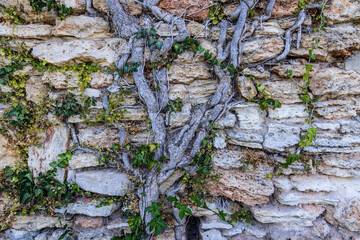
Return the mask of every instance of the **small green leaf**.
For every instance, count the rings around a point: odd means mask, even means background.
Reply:
[[[155,45],[159,51],[161,49],[163,45],[163,41],[159,41],[155,43]]]

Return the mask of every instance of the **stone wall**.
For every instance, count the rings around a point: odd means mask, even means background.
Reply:
[[[220,181],[207,188],[208,193],[216,198],[208,204],[210,208],[227,210],[232,201],[240,202],[249,207],[254,219],[252,224],[242,222],[231,225],[220,220],[218,216],[204,209],[193,209],[194,216],[200,218],[200,231],[203,239],[230,240],[245,239],[360,239],[360,100],[360,15],[360,2],[355,0],[332,0],[324,13],[328,24],[320,39],[321,49],[316,49],[317,59],[311,72],[311,92],[318,100],[314,105],[315,118],[314,124],[318,130],[316,141],[304,150],[305,160],[294,163],[280,174],[275,173],[278,162],[284,162],[288,154],[294,152],[298,143],[308,127],[304,122],[307,114],[299,96],[304,83],[302,79],[309,50],[312,46],[313,30],[317,23],[315,16],[308,16],[304,24],[302,37],[299,48],[293,46],[285,64],[244,69],[245,73],[250,74],[266,87],[274,99],[278,99],[282,104],[281,108],[262,111],[257,104],[246,100],[257,94],[251,78],[239,77],[233,81],[237,100],[244,100],[228,111],[219,121],[219,133],[214,141],[215,153],[213,161],[216,172],[221,174]],[[59,66],[84,62],[98,64],[102,70],[91,74],[90,87],[85,89],[84,94],[97,100],[93,112],[102,110],[103,89],[114,86],[114,75],[104,70],[117,60],[119,51],[125,47],[114,34],[113,27],[106,16],[107,8],[105,0],[93,0],[92,4],[97,12],[97,17],[90,16],[86,11],[86,0],[64,0],[65,5],[74,7],[74,14],[61,21],[53,12],[35,12],[26,0],[0,0],[8,8],[14,8],[25,23],[17,26],[0,16],[0,35],[15,38],[9,43],[24,42],[34,57]],[[78,239],[110,239],[128,228],[127,219],[122,215],[119,202],[98,208],[90,199],[80,200],[58,211],[57,217],[41,215],[19,216],[11,223],[11,228],[0,233],[0,239],[56,239],[64,233],[63,227],[65,223],[72,226]],[[196,104],[204,103],[214,93],[218,82],[210,67],[201,57],[185,51],[175,59],[168,73],[170,87],[169,96],[171,100],[182,98],[184,105],[181,112],[171,113],[168,126],[174,129],[184,125],[189,119]],[[270,19],[264,22],[246,42],[243,47],[244,63],[256,63],[280,55],[284,48],[283,33],[295,23],[297,0],[277,0]],[[83,190],[112,196],[121,195],[131,183],[126,173],[100,165],[96,155],[89,153],[77,153],[72,157],[67,171],[58,173],[58,178],[76,182]],[[35,175],[50,169],[49,164],[75,144],[68,126],[50,115],[55,125],[45,130],[40,144],[29,148],[28,164]],[[77,73],[71,72],[64,73],[58,72],[44,73],[35,71],[29,66],[23,70],[31,77],[26,84],[26,93],[29,101],[39,101],[43,98],[55,98],[68,89],[80,96]],[[146,129],[146,112],[136,92],[131,74],[127,74],[118,84],[132,89],[133,93],[125,98],[123,106],[127,111],[122,121],[123,126],[136,126],[141,129],[129,133],[128,140],[135,145],[151,143],[152,134]],[[109,148],[120,139],[117,130],[93,119],[90,123],[77,116],[71,116],[68,121],[76,128],[80,144],[85,146]],[[215,40],[219,38],[219,28],[210,24],[205,26],[204,21],[208,15],[208,10],[202,10],[187,21],[187,27],[193,37],[197,38],[203,47],[216,54]],[[4,137],[0,137],[0,168],[15,164],[19,157]],[[156,30],[159,35],[164,37],[178,34],[177,29],[170,29],[170,25],[160,24]],[[139,17],[143,10],[141,5],[131,0],[121,2],[128,3],[128,12]],[[161,8],[176,13],[177,1],[163,0],[158,4]],[[226,14],[230,15],[237,7],[237,1],[222,0]],[[154,239],[174,239],[174,231],[170,228],[163,234]],[[266,1],[262,1],[256,10],[261,14],[261,8],[266,7]],[[0,214],[6,207],[6,203],[0,199]],[[286,69],[292,69],[293,81],[289,80]],[[65,213],[75,217],[63,219]],[[9,106],[2,103],[2,112]],[[178,7],[185,8],[190,0]],[[190,10],[195,12],[204,6]]]

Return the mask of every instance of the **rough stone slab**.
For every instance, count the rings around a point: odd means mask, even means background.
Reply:
[[[342,226],[350,230],[350,231],[359,232],[360,230],[360,198],[355,198],[348,201],[340,202],[338,206],[335,209],[334,218],[338,221],[339,221]]]
[[[212,77],[208,66],[204,63],[198,63],[194,64],[172,64],[168,73],[170,83],[190,84],[191,83],[195,80],[204,80],[211,79]]]
[[[86,9],[86,0],[59,0],[60,4],[63,4],[68,7],[72,7],[74,11],[75,14],[78,14],[85,13]]]
[[[308,113],[307,113],[304,105],[282,105],[281,108],[273,109],[269,109],[269,117],[273,119],[279,119],[298,118],[306,118],[308,115]]]
[[[243,104],[239,104],[235,106],[232,108],[236,113],[239,123],[238,127],[241,129],[248,130],[259,129],[263,128],[264,122],[265,124],[265,119],[266,113],[260,109],[258,104],[250,103],[247,103]]]
[[[51,37],[52,35],[51,31],[53,26],[49,25],[38,24],[18,25],[9,25],[2,23],[0,25],[0,34],[1,36],[12,37],[20,38],[33,39],[47,39]]]
[[[294,191],[296,190],[292,190],[290,191],[279,191],[275,192],[275,198],[282,204],[286,205],[295,206],[299,204],[324,204],[335,205],[340,201],[334,196],[336,195],[332,193],[320,192],[307,192],[309,193]]]
[[[88,167],[92,167],[99,166],[98,158],[94,155],[89,153],[82,153],[84,154],[73,155],[70,161],[69,162],[69,167],[73,169],[79,169]]]
[[[244,165],[244,160],[246,160],[246,156],[245,156],[244,152],[240,151],[228,150],[220,150],[216,151],[214,156],[212,160],[214,166],[219,167],[223,169],[239,168]]]
[[[56,209],[56,212],[61,213],[78,214],[82,214],[87,216],[96,217],[107,217],[109,216],[121,206],[118,204],[111,204],[107,206],[105,206],[97,207],[98,204],[93,202],[87,203],[79,202],[75,202],[77,203],[71,203],[66,206],[66,208]]]
[[[227,238],[223,236],[222,235],[220,230],[214,229],[209,230],[204,232],[201,232],[202,239],[213,240],[227,240]]]
[[[341,69],[332,67],[332,68],[323,69],[316,72],[312,78],[311,82],[312,82],[310,89],[311,89],[312,93],[316,96],[326,95],[330,97],[335,97],[347,95],[351,95],[360,94],[360,74],[359,74],[352,70],[348,71],[345,71]]]
[[[291,175],[290,178],[295,189],[299,191],[306,192],[310,191],[313,192],[328,192],[335,191],[336,187],[332,184],[327,176],[321,175]]]
[[[0,169],[2,169],[6,167],[7,166],[11,166],[15,165],[16,161],[19,160],[19,155],[16,151],[16,150],[11,147],[7,139],[2,135],[0,135]]]
[[[37,216],[33,215],[31,216],[17,216],[11,224],[11,228],[19,230],[34,231],[38,231],[45,228],[58,228],[62,227],[65,223],[60,219],[56,217],[52,217],[43,215],[39,215]]]
[[[178,16],[183,16],[184,12],[186,12],[185,17],[192,20],[199,21],[203,21],[207,19],[208,18],[209,10],[208,6],[210,5],[210,2],[203,0],[198,1],[196,0],[187,0],[179,2],[178,0],[160,0],[157,6],[165,11],[172,13]]]
[[[79,129],[78,138],[81,144],[89,145],[95,147],[111,147],[114,143],[118,142],[119,137],[118,133],[116,129],[109,129],[105,127],[89,127],[87,128],[83,128]]]
[[[360,51],[355,51],[355,52],[345,60],[345,69],[348,71],[353,70],[360,74]]]
[[[61,41],[51,42],[46,42],[38,44],[34,46],[31,53],[34,57],[39,59],[44,60],[50,63],[58,66],[75,64],[79,64],[85,62],[91,62],[97,64],[101,66],[111,66],[116,61],[117,57],[116,52],[108,45],[115,44],[119,39],[106,39],[101,41],[97,40],[98,41],[87,39],[78,40]]]
[[[360,5],[357,1],[345,0],[335,0],[331,2],[330,8],[328,8],[324,10],[324,15],[329,23],[330,24],[345,22],[349,22],[356,21],[360,20]]]
[[[206,103],[211,96],[215,93],[218,82],[215,80],[195,80],[187,87],[188,91],[189,97],[190,102],[194,105],[205,103]]]
[[[102,170],[93,170],[78,172],[76,174],[76,182],[83,190],[108,195],[114,196],[121,195],[126,193],[131,184],[127,174],[123,173],[110,169],[106,169]]]
[[[80,38],[103,38],[111,36],[108,31],[108,27],[107,23],[103,18],[97,17],[91,17],[83,15],[78,16],[69,16],[63,20],[57,20],[56,25],[52,30],[52,34],[59,37],[66,36]]]
[[[201,229],[207,230],[215,228],[218,229],[231,229],[232,227],[233,226],[224,221],[210,220],[201,220]]]
[[[64,126],[58,125],[60,126],[51,127],[46,130],[44,138],[40,148],[34,146],[30,146],[29,149],[28,160],[28,164],[34,176],[38,176],[40,172],[45,173],[49,170],[51,170],[50,163],[59,159],[58,154],[65,153],[69,145],[70,139],[70,130]]]
[[[257,204],[263,204],[269,202],[269,196],[274,193],[274,188],[271,179],[266,178],[266,172],[271,172],[271,167],[263,165],[265,166],[259,166],[253,170],[248,169],[243,171],[238,169],[225,170],[220,168],[215,171],[221,174],[220,182],[214,183],[209,187],[209,193],[213,196],[224,196],[229,198],[234,201],[240,201],[248,205],[253,206]]]
[[[292,126],[284,122],[280,123],[271,122],[268,126],[268,131],[266,135],[265,136],[265,140],[263,144],[264,148],[270,149],[272,150],[283,151],[286,149],[285,148],[297,145],[300,140],[300,127],[298,126]]]
[[[264,205],[259,205],[251,208],[251,212],[252,212],[256,220],[262,223],[275,223],[285,225],[312,226],[313,221],[325,210],[323,207],[313,205],[293,206],[295,207],[285,206],[273,203]]]
[[[284,48],[284,44],[283,40],[279,37],[273,37],[275,38],[258,39],[251,41],[244,42],[243,49],[243,55],[241,61],[244,63],[251,63],[258,62],[275,57],[281,54]]]

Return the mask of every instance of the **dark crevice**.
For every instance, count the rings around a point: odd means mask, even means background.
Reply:
[[[188,240],[201,240],[200,235],[199,226],[200,228],[200,222],[199,218],[192,216],[189,219],[189,220],[186,227],[186,236]]]

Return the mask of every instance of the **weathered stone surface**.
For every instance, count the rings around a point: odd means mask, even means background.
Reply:
[[[334,191],[336,190],[335,186],[331,183],[328,177],[323,175],[291,175],[290,178],[295,189],[299,191],[306,192],[310,191],[313,192],[329,192]]]
[[[252,99],[257,95],[257,91],[255,86],[252,81],[248,78],[244,76],[238,76],[238,77],[236,80],[236,86],[237,90],[244,98],[248,99]]]
[[[102,170],[93,170],[78,172],[76,174],[76,183],[83,189],[87,191],[108,195],[114,196],[119,195],[126,193],[131,184],[127,174],[108,169]]]
[[[189,95],[189,99],[192,104],[195,105],[207,102],[208,99],[214,94],[216,90],[217,82],[216,80],[196,80],[193,82],[187,87]]]
[[[55,228],[60,227],[66,222],[62,222],[61,219],[56,218],[58,217],[52,217],[43,215],[39,215],[37,216],[34,215],[30,216],[17,216],[11,224],[11,228],[19,230],[34,231],[38,231],[45,228]]]
[[[353,50],[360,50],[360,30],[357,26],[350,23],[345,24],[340,24],[336,25],[326,28],[326,38],[325,40],[327,44],[327,50],[334,56],[347,56],[351,55]]]
[[[357,108],[355,99],[340,99],[338,100],[318,101],[314,103],[315,111],[318,115],[325,119],[335,119],[348,118],[352,118],[356,116],[357,114]]]
[[[31,39],[46,39],[50,38],[52,34],[51,33],[52,26],[50,25],[37,24],[19,25],[8,25],[3,23],[1,24],[0,25],[0,35],[2,36],[13,37]]]
[[[325,210],[323,207],[312,205],[307,205],[297,206],[293,207],[280,205],[276,203],[270,203],[265,205],[259,205],[251,208],[251,212],[252,212],[256,220],[262,223],[275,223],[283,225],[312,226],[312,222]]]
[[[19,156],[15,149],[12,149],[12,147],[9,143],[5,136],[1,135],[0,136],[0,169],[2,169],[7,166],[11,166],[15,165],[16,161],[19,160]]]
[[[188,91],[185,85],[183,84],[171,84],[170,87],[169,94],[169,98],[170,100],[174,100],[178,98],[182,99],[183,101],[186,100]]]
[[[294,14],[295,12],[295,10],[298,6],[298,1],[294,0],[281,0],[275,2],[271,15],[277,18],[279,18],[289,16]]]
[[[350,230],[351,231],[359,232],[360,230],[360,200],[359,198],[349,199],[351,200],[344,202],[340,202],[336,208],[335,209],[334,218],[338,221],[339,221],[342,226]]]
[[[210,230],[209,230],[205,232],[201,232],[202,239],[213,240],[227,240],[227,238],[223,237],[221,233],[222,232],[216,229],[212,229]]]
[[[80,14],[85,12],[86,8],[86,0],[59,0],[60,4],[63,4],[68,7],[72,7],[74,11],[75,14]]]
[[[270,79],[270,73],[269,71],[265,71],[251,70],[249,68],[245,68],[243,71],[244,74],[247,75],[252,75],[255,79],[268,80]]]
[[[291,56],[298,57],[303,57],[308,58],[309,54],[309,48],[310,50],[314,43],[313,39],[317,37],[316,34],[309,35],[305,34],[302,34],[300,45],[299,49],[295,48],[291,48],[289,55]],[[325,61],[329,59],[330,55],[328,51],[328,40],[325,36],[320,36],[319,38],[319,42],[318,46],[313,52],[316,56],[316,60]]]
[[[113,81],[113,75],[108,73],[98,72],[94,72],[90,74],[91,79],[90,84],[92,88],[102,88],[107,87],[111,85],[112,85]]]
[[[89,167],[94,167],[99,165],[98,159],[95,155],[88,153],[81,153],[83,154],[73,155],[70,161],[69,162],[69,167],[73,169],[79,169]]]
[[[229,112],[228,111],[225,115],[218,120],[218,127],[221,129],[226,128],[230,128],[235,126],[236,120],[236,115]]]
[[[278,75],[283,78],[290,78],[289,74],[287,72],[287,71],[291,71],[291,76],[293,77],[297,77],[302,78],[305,73],[306,73],[306,69],[304,65],[300,64],[298,65],[284,65],[273,67],[270,71]],[[314,67],[310,72],[310,75],[313,75],[314,71]]]
[[[278,191],[275,193],[275,197],[281,204],[295,206],[299,204],[325,204],[336,205],[339,201],[338,199],[334,198],[334,194],[330,193],[322,192],[307,192],[309,193],[294,191],[296,190],[292,190],[290,191]]]
[[[283,151],[286,149],[285,148],[293,146],[297,144],[300,140],[300,127],[298,126],[293,126],[289,125],[285,122],[271,122],[268,126],[268,131],[266,135],[265,136],[265,140],[263,144],[264,148],[271,150]]]
[[[103,223],[104,222],[102,217],[91,217],[80,215],[79,215],[75,217],[74,224],[75,226],[83,228],[97,228],[102,227]]]
[[[186,27],[187,27],[188,31],[190,32],[190,36],[195,37],[195,36],[201,38],[205,37],[205,35],[209,36],[209,29],[204,25],[199,23],[195,21],[192,21],[188,23]]]
[[[279,36],[284,34],[285,30],[282,29],[277,21],[270,21],[268,22],[264,22],[261,27],[260,25],[256,31],[256,37],[271,36],[271,35],[275,36]]]
[[[322,156],[322,164],[318,167],[318,171],[324,174],[329,175],[341,177],[347,177],[360,176],[360,154],[358,153],[355,153],[351,154],[342,154],[326,155]]]
[[[264,129],[256,130],[251,129],[249,130],[245,130],[241,129],[237,126],[233,127],[235,128],[226,131],[228,138],[228,143],[232,144],[246,147],[262,149],[263,148],[262,144],[264,140],[264,133],[265,135]]]
[[[179,127],[185,125],[186,122],[190,120],[191,116],[191,104],[185,104],[180,112],[172,112],[170,115],[170,119],[169,123],[172,128]]]
[[[108,27],[107,23],[103,18],[97,17],[91,17],[83,15],[78,16],[70,16],[63,20],[57,20],[56,25],[52,30],[52,34],[56,36],[69,36],[79,38],[91,38],[108,37],[111,35],[108,31]]]
[[[360,74],[359,74],[352,70],[350,71],[345,71],[341,69],[337,68],[329,68],[317,71],[312,78],[312,84],[310,88],[312,92],[315,96],[327,95],[329,97],[336,97],[346,95],[351,95],[360,94]]]
[[[301,86],[303,85],[303,81],[298,81],[295,79],[292,81],[272,81],[262,82],[262,83],[265,87],[271,94],[272,98],[279,100],[282,104],[290,104],[302,102],[299,98],[299,94],[301,93]]]
[[[29,147],[29,151],[28,164],[34,176],[38,176],[40,172],[45,173],[52,168],[49,164],[54,161],[56,161],[59,159],[58,155],[62,153],[66,152],[69,145],[70,137],[70,130],[64,126],[59,125],[46,129],[45,135],[42,143],[40,147],[32,146]]]
[[[360,20],[360,6],[356,1],[348,0],[335,0],[331,2],[330,8],[328,8],[324,11],[324,15],[329,23],[330,24],[338,23],[343,22],[347,22]]]
[[[360,74],[360,51],[356,51],[350,56],[345,61],[345,69],[348,71],[353,70]]]
[[[38,44],[33,48],[31,54],[35,57],[41,60],[44,60],[55,65],[59,65],[74,64],[85,62],[91,62],[99,64],[101,66],[111,66],[116,59],[117,55],[113,49],[109,45],[115,43],[115,39],[106,39],[101,41],[99,40],[96,41],[87,39],[78,40],[62,41],[50,42],[46,42]]]
[[[72,203],[68,204],[65,208],[55,210],[59,213],[77,214],[81,214],[92,217],[107,217],[109,216],[121,206],[118,204],[112,204],[105,206],[97,207],[98,204],[94,202],[75,202],[77,203]]]
[[[265,115],[266,113],[259,108],[258,104],[252,103],[246,103],[242,104],[239,104],[233,107],[233,109],[235,112],[239,121],[239,127],[246,130],[251,129],[260,129],[262,128],[264,123],[265,123]]]
[[[214,165],[214,166],[219,167],[223,169],[227,169],[238,168],[242,167],[246,158],[244,152],[240,151],[223,150],[219,150],[217,151],[216,151],[214,156],[212,160]]]
[[[36,76],[32,76],[27,80],[25,88],[26,92],[26,99],[29,101],[36,102],[34,103],[39,103],[44,100],[47,95],[48,90],[47,88],[40,79],[40,77]]]
[[[39,232],[31,231],[31,232],[24,230],[9,229],[7,230],[6,231],[6,236],[12,240],[33,240],[33,239],[38,233]]]
[[[136,1],[130,0],[119,0],[119,1],[124,7],[127,14],[131,14],[135,16],[137,16],[141,15],[142,11],[142,7],[141,4],[134,2]],[[97,10],[103,13],[107,13],[108,11],[106,0],[94,0],[93,3],[93,7]]]
[[[124,229],[125,230],[129,230],[129,226],[127,222],[127,219],[123,218],[116,218],[111,220],[107,223],[106,228],[110,230],[114,230],[115,229],[120,230]]]
[[[80,83],[78,75],[78,73],[74,71],[59,72],[55,71],[56,72],[45,72],[41,79],[42,82],[46,82],[51,84],[54,87],[58,89],[77,88],[79,87],[79,83]],[[103,88],[111,85],[113,81],[113,77],[111,74],[100,72],[94,72],[90,74],[91,79],[90,82],[90,86],[94,88]]]
[[[97,10],[103,13],[107,13],[108,9],[107,5],[106,0],[93,0],[92,3],[93,7]]]
[[[220,149],[225,149],[227,145],[226,140],[226,135],[225,130],[224,132],[223,130],[218,132],[216,137],[214,138],[213,143],[214,147]]]
[[[259,39],[251,41],[245,42],[243,46],[243,51],[242,60],[240,60],[244,63],[251,63],[258,62],[275,57],[281,54],[284,48],[284,44],[282,39],[279,37],[275,37],[277,38],[271,38]]]
[[[174,230],[170,229],[168,230],[167,230],[163,233],[153,238],[153,240],[175,240],[175,234]]]
[[[214,196],[224,196],[229,198],[234,201],[240,201],[248,205],[253,206],[257,204],[261,204],[269,202],[269,196],[273,194],[274,190],[273,184],[271,180],[266,177],[266,172],[271,170],[269,166],[263,165],[265,166],[259,166],[253,170],[245,170],[245,171],[234,169],[228,170],[224,170],[219,168],[216,172],[221,174],[220,181],[209,188],[209,193]]]
[[[166,192],[169,188],[170,187],[185,174],[185,171],[181,170],[176,170],[171,176],[162,183],[159,187],[159,192],[162,194]]]
[[[280,119],[299,118],[305,118],[309,115],[308,114],[304,105],[282,105],[281,108],[273,109],[269,109],[269,117],[273,119]]]
[[[118,136],[119,138],[117,131],[114,129],[110,129],[102,127],[88,127],[90,128],[85,128],[79,129],[78,137],[81,144],[89,145],[95,147],[111,147],[114,143],[118,141]]]
[[[207,230],[215,228],[218,229],[231,229],[232,227],[233,226],[228,223],[223,221],[214,220],[210,220],[202,219],[201,222],[201,229]]]
[[[208,16],[209,12],[209,8],[205,7],[211,4],[210,3],[209,1],[202,0],[198,1],[194,0],[185,0],[180,2],[180,3],[176,0],[161,0],[158,5],[161,9],[179,16],[182,16],[185,12],[185,17],[188,19],[192,19],[198,21],[204,21]]]
[[[172,36],[174,37],[178,35],[179,33],[176,26],[174,25],[172,26],[168,24],[164,23],[160,23],[157,29],[156,30],[156,34],[162,37],[168,37]]]
[[[237,222],[239,223],[234,223],[234,227],[228,230],[222,232],[224,236],[228,237],[233,236],[234,236],[243,232],[246,236],[246,240],[250,237],[248,236],[255,237],[256,239],[260,239],[264,237],[265,237],[266,233],[267,233],[266,229],[265,229],[257,224],[251,224],[243,222]],[[233,239],[237,239],[236,237],[234,238],[230,238]],[[241,239],[243,238],[238,238]]]
[[[11,8],[15,10],[16,14],[22,19],[23,19],[27,22],[34,23],[42,22],[49,23],[54,23],[57,16],[56,12],[52,11],[43,11],[39,12],[34,10],[28,0],[2,0],[1,3],[3,5],[7,8]],[[84,0],[80,0],[84,2],[86,1]],[[74,0],[69,0],[72,1]]]
[[[207,65],[203,63],[200,63],[196,64],[173,64],[170,69],[168,73],[170,82],[173,83],[191,84],[195,80],[203,80],[210,79],[213,77],[212,76]]]

